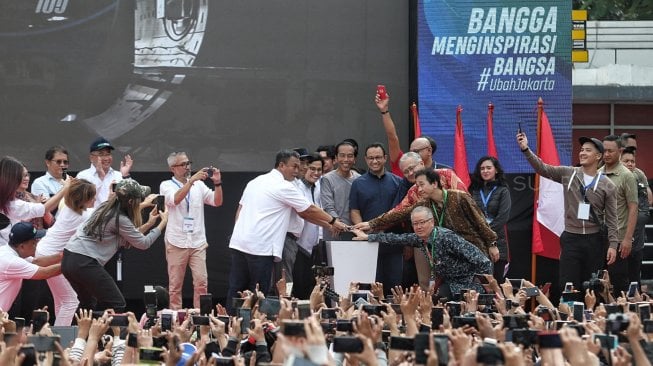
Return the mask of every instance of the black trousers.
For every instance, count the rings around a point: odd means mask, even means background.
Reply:
[[[299,299],[309,299],[311,293],[316,284],[312,269],[313,264],[313,260],[311,256],[307,255],[303,249],[299,249],[296,255],[293,271],[293,276],[294,280],[293,284],[292,295]]]
[[[575,288],[581,291],[583,290],[582,283],[590,279],[592,274],[604,268],[606,254],[600,233],[590,234],[575,234],[564,231],[560,238],[561,252],[559,266],[559,288],[563,289],[566,282],[572,282]]]
[[[115,313],[120,313],[124,312],[126,305],[125,299],[111,276],[105,269],[96,259],[83,255],[64,250],[61,265],[62,273],[77,293],[80,304],[80,308],[97,310],[114,309]]]

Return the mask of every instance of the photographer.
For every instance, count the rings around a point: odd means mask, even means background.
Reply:
[[[139,185],[135,180],[125,179],[116,184],[114,195],[99,206],[69,241],[64,250],[62,262],[62,272],[77,294],[82,308],[95,309],[98,305],[102,308],[112,308],[117,312],[122,312],[126,305],[123,295],[104,266],[121,247],[128,248],[132,246],[142,250],[148,249],[159,236],[167,224],[167,210],[159,213],[155,207],[150,213],[148,221],[142,224],[140,203],[151,192],[149,187]],[[144,235],[156,222],[160,218],[158,226]]]

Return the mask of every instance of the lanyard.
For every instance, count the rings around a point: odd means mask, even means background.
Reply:
[[[487,206],[490,199],[493,193],[497,188],[497,186],[494,186],[492,190],[489,192],[487,196],[485,196],[485,195],[482,188],[480,190],[480,194],[484,209],[487,217]]]
[[[190,188],[189,190],[185,198],[185,199],[187,206],[187,213],[191,213],[189,211],[189,206]],[[170,180],[181,189],[182,187],[182,186],[174,177]]]
[[[581,183],[581,187],[580,189],[581,193],[583,196],[583,202],[587,203],[586,193],[588,188],[589,188],[594,185],[594,190],[596,190],[596,185],[597,185],[601,175],[601,172],[598,172],[597,174],[589,184],[585,185],[584,186],[584,182]]]
[[[428,247],[427,242],[424,242],[424,244],[421,248],[428,260],[429,267],[430,269],[431,279],[435,279],[435,265],[434,258],[435,254],[434,250],[435,242],[435,238],[437,234],[437,227],[435,227],[433,232],[432,239],[430,244],[431,250],[429,251]]]
[[[438,224],[437,227],[442,227],[444,219],[446,209],[448,200],[448,192],[447,190],[443,190],[443,205],[441,214],[439,214],[436,207],[434,203],[432,203],[432,208]]]

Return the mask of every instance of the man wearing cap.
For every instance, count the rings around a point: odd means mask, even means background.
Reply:
[[[219,207],[223,202],[223,194],[220,170],[213,167],[200,169],[195,174],[191,174],[191,162],[185,152],[172,152],[166,160],[173,177],[169,180],[163,181],[160,185],[159,193],[165,197],[165,202],[169,212],[169,223],[165,234],[166,254],[168,269],[170,308],[176,310],[182,308],[182,290],[186,269],[190,267],[194,290],[193,302],[195,309],[200,307],[200,295],[207,294],[208,278],[206,263],[206,252],[208,245],[206,237],[204,213],[204,205]],[[210,178],[214,186],[213,191],[203,182],[209,177],[209,168],[211,173]]]
[[[0,247],[0,309],[7,311],[10,309],[20,290],[23,279],[31,279],[35,280],[46,279],[59,274],[60,272],[60,255],[49,256],[31,260],[35,253],[37,241],[45,235],[46,230],[36,230],[30,222],[19,222],[13,226],[9,235],[9,244]]]
[[[68,154],[67,150],[61,146],[52,146],[45,152],[45,163],[47,170],[44,175],[34,180],[31,187],[31,193],[37,196],[42,195],[46,197],[50,197],[53,196],[62,189],[65,179],[64,174],[68,168],[69,165]]]
[[[621,140],[619,136],[613,135],[609,135],[603,138],[604,155],[603,158],[605,165],[598,170],[608,177],[615,184],[616,188],[618,235],[619,243],[619,254],[615,262],[608,267],[611,282],[613,285],[613,295],[618,297],[622,291],[626,292],[630,281],[629,279],[628,258],[631,252],[638,211],[638,201],[637,182],[633,173],[621,163]]]
[[[78,173],[77,178],[83,178],[95,184],[97,189],[96,200],[94,207],[96,208],[103,202],[107,200],[111,191],[111,184],[119,181],[124,178],[129,178],[131,169],[133,164],[133,161],[130,155],[126,155],[124,159],[120,163],[120,171],[115,171],[111,166],[113,162],[112,151],[115,149],[107,139],[100,137],[91,143],[89,157],[91,164],[89,168]]]
[[[579,156],[580,167],[554,166],[546,164],[529,149],[526,133],[518,133],[516,137],[519,147],[537,173],[545,177],[562,184],[563,188],[565,215],[565,228],[560,238],[561,250],[559,268],[560,289],[567,282],[572,282],[575,288],[582,289],[582,283],[590,279],[592,274],[603,268],[605,260],[610,266],[617,258],[618,237],[616,188],[612,181],[598,170],[598,166],[603,156],[604,148],[602,142],[595,138],[581,137],[579,141],[581,145]],[[601,231],[603,222],[607,229],[607,239],[610,244],[606,254],[604,247],[604,240]]]

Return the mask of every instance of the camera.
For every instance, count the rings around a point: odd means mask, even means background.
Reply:
[[[611,333],[618,333],[627,330],[629,323],[629,318],[626,314],[620,313],[614,313],[609,315],[606,324],[605,328],[606,332]]]
[[[321,266],[315,265],[311,267],[314,278],[315,277],[320,277],[333,276],[334,274],[334,267],[326,266]]]
[[[207,178],[211,178],[213,176],[214,170],[213,172],[213,167],[211,166],[212,167],[204,168],[203,171],[207,173]]]
[[[601,293],[604,291],[604,287],[602,283],[601,284],[601,279],[602,271],[598,271],[598,272],[592,274],[590,279],[588,281],[584,281],[582,285],[584,290],[588,289],[595,292],[596,293]]]

